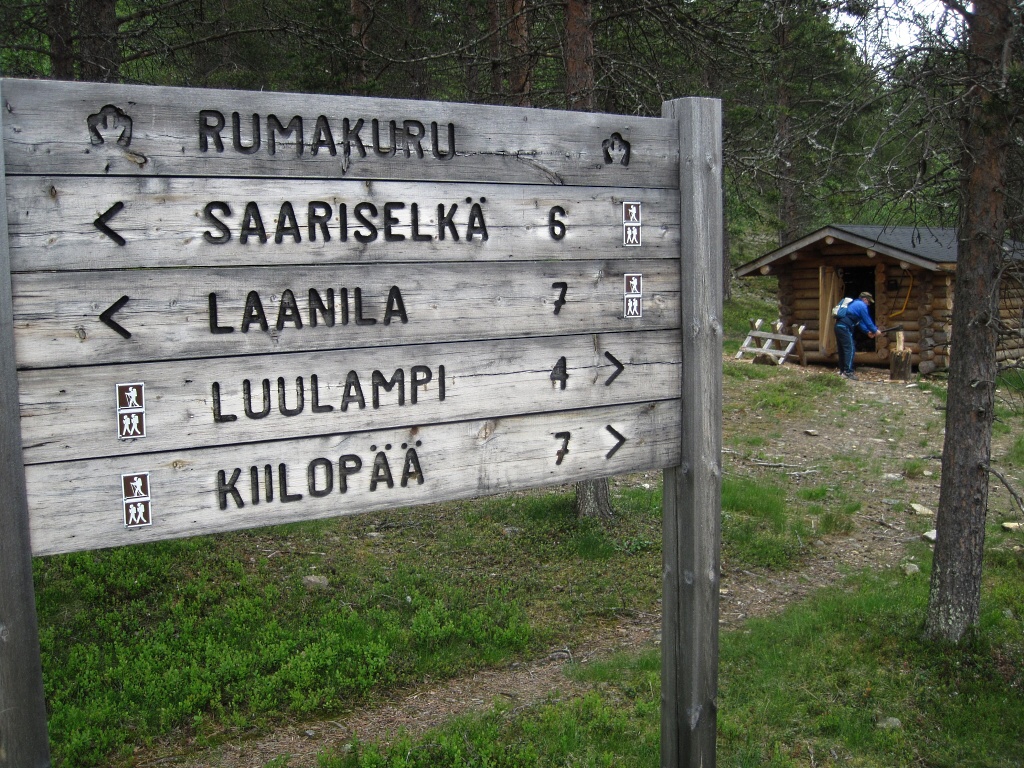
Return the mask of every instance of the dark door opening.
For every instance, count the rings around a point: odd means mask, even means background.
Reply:
[[[867,291],[874,296],[875,292],[875,267],[861,267],[859,268],[846,268],[840,270],[840,275],[843,282],[843,297],[857,298],[861,292]],[[855,349],[859,352],[875,352],[875,341],[858,330],[855,334]],[[870,315],[875,323],[875,306],[873,303],[868,305]]]

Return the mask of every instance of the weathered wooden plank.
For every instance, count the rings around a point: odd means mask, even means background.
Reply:
[[[351,433],[238,447],[223,447],[27,467],[33,551],[39,555],[190,536],[490,494],[505,490],[555,484],[678,463],[678,401],[663,402],[363,433]],[[139,473],[148,473],[148,489],[141,479],[137,485],[150,499],[151,524],[126,528],[123,488],[130,489]],[[267,466],[273,487],[268,499]],[[255,478],[257,503],[252,503]]]
[[[281,265],[285,264],[511,260],[543,258],[580,259],[678,256],[678,194],[677,190],[506,185],[259,179],[113,178],[41,176],[8,178],[12,271],[189,266]],[[641,247],[624,247],[623,202],[641,202]]]
[[[25,463],[29,464],[273,440],[459,420],[501,417],[679,397],[680,387],[680,340],[678,330],[396,347],[168,362],[70,368],[55,375],[52,369],[25,371],[19,377]],[[124,410],[118,414],[117,384],[125,384]]]
[[[0,765],[4,768],[43,768],[50,765],[46,715],[35,604],[26,488],[23,470],[14,343],[11,324],[12,304],[6,212],[4,190],[0,189]],[[4,173],[4,158],[0,152],[0,179]],[[0,131],[4,125],[4,112],[0,108]],[[0,106],[5,94],[0,87]]]
[[[679,264],[672,260],[602,261],[397,265],[258,268],[164,269],[69,273],[28,273],[13,276],[15,344],[19,368],[118,363],[464,340],[679,328]],[[624,319],[624,274],[643,274],[643,317]],[[334,291],[334,313],[319,311],[317,303],[328,306],[329,291]],[[101,319],[101,314],[131,335],[128,339]]]
[[[777,341],[789,342],[794,340],[794,336],[763,331],[750,331],[748,334],[748,339],[774,340]]]
[[[682,253],[693,262],[681,271],[681,292],[687,299],[683,308],[683,397],[681,401],[680,464],[665,470],[663,524],[662,737],[661,768],[714,768],[716,761],[718,638],[718,613],[721,489],[722,334],[722,194],[721,102],[694,98],[663,103],[663,114],[679,122]]]
[[[7,79],[3,83],[7,115],[3,134],[9,174],[84,174],[100,176],[244,176],[471,181],[532,184],[673,187],[678,183],[678,157],[672,121],[653,118],[449,103],[334,96]],[[259,145],[254,144],[253,116],[261,134]],[[396,142],[390,140],[390,121],[396,122]],[[373,138],[373,121],[378,120],[378,143]]]

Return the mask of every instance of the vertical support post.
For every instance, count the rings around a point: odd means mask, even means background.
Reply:
[[[714,768],[716,761],[719,565],[721,485],[722,344],[722,197],[721,104],[717,99],[689,98],[663,103],[662,116],[678,121],[680,157],[682,350],[681,465],[664,471],[663,515],[662,717],[661,768]]]
[[[33,584],[27,500],[22,454],[19,400],[14,350],[12,298],[3,141],[3,115],[7,107],[0,87],[0,768],[43,768],[51,766]]]

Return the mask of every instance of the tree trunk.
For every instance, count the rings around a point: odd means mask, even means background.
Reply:
[[[503,51],[501,29],[502,20],[501,11],[502,6],[500,0],[487,0],[488,18],[489,59],[490,65],[490,86],[491,92],[489,100],[493,103],[501,103],[502,86],[503,76],[502,59]]]
[[[608,478],[595,480],[581,481],[576,484],[575,510],[578,518],[585,518],[610,519],[614,517],[614,511],[611,505],[610,496],[610,483]]]
[[[51,77],[58,80],[74,80],[74,68],[71,9],[67,0],[47,0],[46,6],[48,33],[50,43]]]
[[[594,38],[592,24],[592,0],[568,0],[566,12],[566,93],[569,110],[590,111],[594,110]]]
[[[82,0],[79,7],[80,16],[78,28],[80,32],[78,40],[79,44],[78,50],[81,64],[80,74],[83,81],[116,82],[120,81],[120,67],[121,61],[119,24],[116,13],[116,0]]]
[[[529,50],[529,25],[528,0],[508,0],[508,26],[510,54],[509,87],[511,106],[532,107],[532,63]]]
[[[417,35],[421,34],[426,25],[424,21],[425,13],[421,0],[405,0],[407,22],[408,28],[405,49],[406,57],[416,58],[419,52],[415,47]],[[408,81],[411,87],[411,95],[413,99],[423,100],[429,98],[430,84],[429,72],[426,63],[421,61],[415,61],[407,67]]]
[[[371,11],[368,0],[350,0],[350,28],[349,32],[353,47],[355,60],[350,62],[351,82],[352,90],[358,93],[364,90],[367,83],[366,58],[366,51],[369,45],[369,19],[371,15]]]
[[[792,97],[790,84],[783,74],[784,63],[788,54],[790,31],[787,15],[788,8],[784,4],[778,11],[778,23],[774,31],[778,58],[776,64],[778,68],[776,92],[776,140],[779,151],[776,169],[779,200],[778,205],[778,216],[780,224],[779,239],[779,246],[787,244],[799,235],[797,194],[790,121],[790,112],[792,108]]]
[[[968,21],[969,47],[967,86],[961,129],[962,141],[959,250],[955,286],[946,424],[936,542],[925,631],[928,637],[958,643],[968,629],[979,623],[983,551],[989,483],[988,470],[994,409],[998,307],[998,277],[1007,223],[1005,207],[1005,175],[1012,122],[1006,104],[1006,67],[1014,29],[1008,0],[977,0]]]

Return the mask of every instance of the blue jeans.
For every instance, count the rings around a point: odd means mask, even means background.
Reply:
[[[854,357],[855,348],[853,328],[850,324],[843,320],[839,320],[835,324],[834,328],[836,337],[839,357],[840,373],[844,374],[853,373]]]

